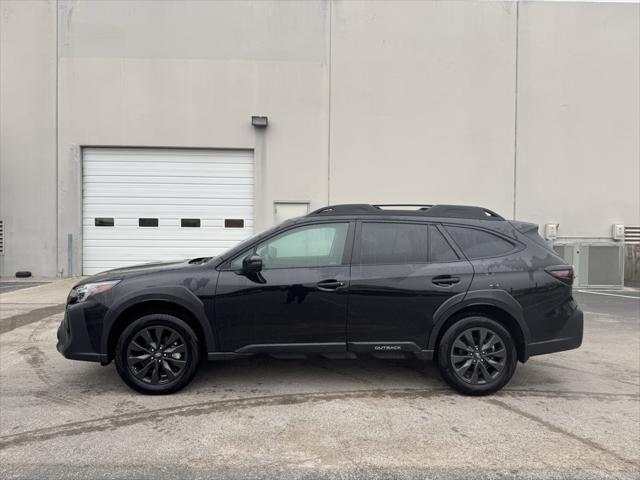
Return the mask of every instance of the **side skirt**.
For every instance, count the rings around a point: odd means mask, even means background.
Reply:
[[[401,358],[414,357],[421,360],[433,360],[434,351],[421,349],[418,345],[412,342],[349,342],[348,344],[335,342],[337,343],[307,343],[285,344],[260,344],[248,345],[234,352],[209,352],[207,356],[208,360],[229,360],[247,357],[256,354],[266,354],[281,358],[305,358],[306,356],[319,355],[329,358],[340,359],[355,358],[363,354],[373,356],[377,358]]]
[[[421,360],[433,360],[434,350],[423,350],[420,346],[413,342],[348,342],[348,351],[359,353],[366,353],[381,358],[405,358],[408,356],[413,356]]]

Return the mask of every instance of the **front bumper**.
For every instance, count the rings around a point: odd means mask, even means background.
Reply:
[[[575,349],[581,346],[583,338],[583,312],[577,307],[572,313],[561,332],[558,333],[557,337],[552,339],[528,344],[527,349],[528,356],[532,356],[563,351],[568,350]]]
[[[95,338],[95,333],[90,335],[91,323],[85,314],[86,309],[79,305],[73,305],[66,308],[64,317],[58,329],[57,336],[58,341],[56,348],[63,356],[69,359],[97,362],[105,364],[108,362],[107,355],[100,353],[96,347],[99,343],[99,338]]]

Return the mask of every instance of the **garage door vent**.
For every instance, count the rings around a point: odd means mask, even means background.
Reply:
[[[640,226],[625,226],[624,235],[624,239],[626,244],[640,244]]]
[[[4,255],[4,225],[3,220],[0,220],[0,255]]]

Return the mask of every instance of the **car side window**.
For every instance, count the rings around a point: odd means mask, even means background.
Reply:
[[[424,263],[428,262],[428,226],[419,224],[385,223],[364,222],[361,229],[360,244],[360,263],[366,265],[383,264]]]
[[[287,231],[260,244],[256,248],[256,252],[262,259],[264,269],[276,268],[316,267],[338,265],[342,264],[349,223],[328,223],[327,224],[307,225]],[[238,259],[231,264],[233,269]],[[239,259],[239,269],[242,264],[242,259]]]
[[[469,259],[477,259],[496,256],[503,255],[513,250],[515,245],[508,241],[498,236],[485,231],[472,228],[459,227],[455,226],[446,226],[447,231]]]
[[[433,263],[438,263],[455,261],[459,260],[458,256],[439,230],[433,225],[429,225],[429,261]]]

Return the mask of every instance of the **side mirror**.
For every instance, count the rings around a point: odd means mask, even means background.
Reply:
[[[244,273],[256,273],[261,271],[263,266],[262,258],[258,255],[254,254],[250,254],[243,259],[242,268]]]

